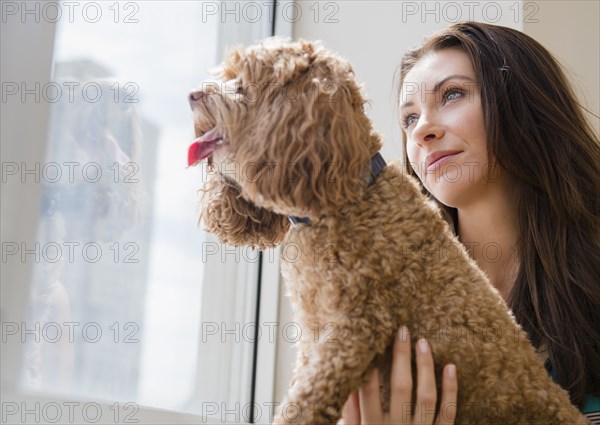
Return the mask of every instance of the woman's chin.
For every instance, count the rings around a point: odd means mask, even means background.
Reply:
[[[469,192],[469,188],[464,186],[464,182],[458,181],[453,182],[451,181],[445,181],[436,181],[428,182],[425,186],[429,192],[433,195],[436,200],[448,207],[457,208],[462,204],[461,200],[464,201],[465,194]]]

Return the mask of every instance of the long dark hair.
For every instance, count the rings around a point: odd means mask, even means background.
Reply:
[[[527,35],[509,28],[473,22],[465,22],[452,25],[431,37],[422,46],[405,54],[400,66],[400,90],[408,71],[427,53],[449,48],[459,48],[469,56],[480,88],[488,145],[488,157],[496,159],[503,172],[509,172],[516,182],[515,190],[518,195],[518,247],[519,272],[507,301],[517,320],[525,330],[536,347],[546,346],[548,357],[547,365],[558,383],[569,392],[572,402],[581,407],[586,394],[600,395],[600,197],[600,143],[559,64],[544,47]],[[457,210],[438,203],[457,232]],[[406,134],[403,134],[405,170],[415,176],[406,155]]]

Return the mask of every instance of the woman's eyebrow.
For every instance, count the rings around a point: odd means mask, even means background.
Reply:
[[[448,81],[454,79],[458,79],[468,81],[475,83],[475,79],[472,79],[474,78],[463,75],[457,74],[453,74],[436,83],[434,86],[434,92],[437,92],[442,85]]]
[[[436,83],[434,87],[433,93],[437,93],[442,85],[451,80],[456,79],[462,80],[474,83],[477,81],[473,78],[465,75],[458,74],[454,74],[444,78],[444,79]],[[411,101],[407,102],[403,102],[400,106],[400,109],[406,108],[414,105],[415,104]],[[427,91],[424,93],[427,94]]]

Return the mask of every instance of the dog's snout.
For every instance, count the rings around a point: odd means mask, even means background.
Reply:
[[[195,102],[196,102],[202,99],[204,95],[205,94],[201,91],[194,91],[189,94],[189,102],[191,107],[193,108]]]

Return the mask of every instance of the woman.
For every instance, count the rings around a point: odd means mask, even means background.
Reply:
[[[545,360],[547,368],[554,380],[569,392],[572,401],[595,423],[600,423],[600,145],[559,65],[549,52],[533,39],[513,29],[474,22],[453,25],[429,38],[421,47],[406,54],[401,63],[399,103],[404,136],[406,171],[420,179],[424,191],[440,205],[457,236],[503,296],[517,319]],[[379,406],[377,374],[373,374],[368,383],[351,395],[344,409],[345,423],[454,423],[455,409],[445,409],[435,419],[416,412],[412,418],[395,418],[393,412],[383,415]],[[411,403],[410,344],[398,342],[394,363],[392,403]],[[416,405],[434,406],[437,398],[431,353],[417,349]],[[442,406],[456,403],[457,379],[450,364],[444,370],[441,395]]]

